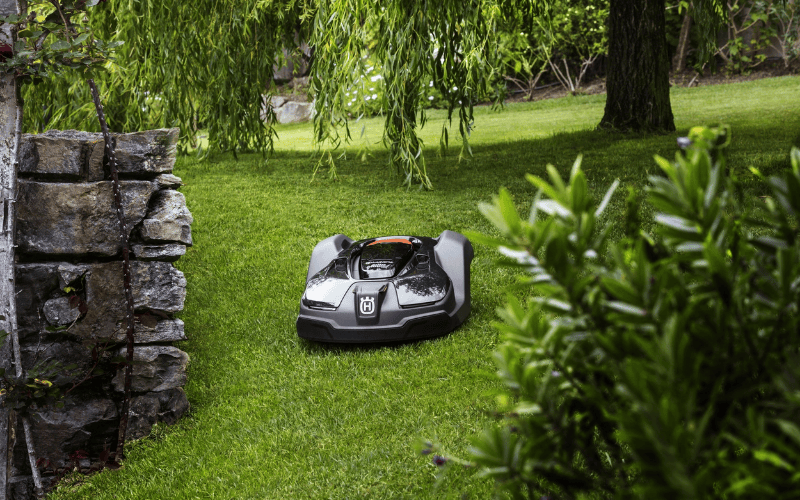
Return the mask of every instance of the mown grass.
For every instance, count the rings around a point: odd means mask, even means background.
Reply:
[[[440,339],[389,347],[330,347],[298,340],[294,325],[309,256],[316,241],[339,232],[356,239],[385,234],[438,235],[443,229],[490,231],[475,207],[505,185],[523,211],[528,208],[534,189],[522,178],[527,171],[542,176],[546,163],[554,163],[565,175],[579,152],[592,189],[600,192],[616,178],[639,190],[655,170],[651,155],[673,156],[676,138],[695,124],[728,123],[734,128],[729,165],[743,173],[750,164],[769,174],[788,165],[788,148],[800,139],[800,77],[787,77],[736,84],[671,91],[678,133],[644,136],[593,131],[603,112],[604,96],[581,96],[543,102],[510,105],[502,112],[479,108],[471,141],[474,157],[458,162],[458,145],[452,138],[448,157],[435,156],[443,114],[434,111],[424,132],[428,170],[436,189],[432,193],[400,187],[398,178],[390,173],[380,139],[381,119],[364,120],[364,132],[337,162],[340,180],[334,183],[321,174],[311,183],[313,164],[310,125],[281,128],[275,156],[267,163],[258,155],[240,157],[238,162],[225,155],[201,163],[182,157],[175,168],[195,220],[192,228],[195,245],[177,265],[188,277],[188,295],[183,315],[189,340],[181,345],[192,357],[187,393],[193,406],[190,416],[171,429],[158,428],[151,438],[131,446],[123,469],[62,486],[52,497],[57,499],[242,498],[277,499],[292,498],[488,498],[494,486],[471,469],[455,465],[444,477],[415,444],[423,437],[437,442],[448,455],[465,457],[470,437],[493,421],[494,396],[500,388],[490,356],[500,339],[490,323],[515,275],[492,265],[495,255],[478,245],[472,267],[473,314],[462,328]],[[622,192],[608,212],[611,223],[622,218]],[[352,128],[359,136],[361,122]]]

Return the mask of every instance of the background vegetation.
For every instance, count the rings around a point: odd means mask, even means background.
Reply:
[[[384,115],[383,140],[391,152],[387,162],[404,173],[403,179],[430,188],[420,130],[426,122],[424,110],[434,104],[458,118],[458,125],[443,124],[432,144],[447,144],[452,134],[467,142],[474,125],[473,104],[498,100],[511,91],[530,95],[537,85],[558,84],[577,94],[587,79],[605,75],[608,40],[609,0],[486,0],[419,2],[348,0],[153,1],[124,0],[99,3],[88,22],[101,39],[123,44],[99,81],[110,125],[117,132],[176,126],[181,128],[181,149],[195,148],[201,129],[207,134],[207,151],[270,152],[274,134],[271,109],[261,97],[275,91],[271,84],[273,65],[299,55],[299,42],[310,41],[314,51],[310,92],[316,100],[315,138],[327,154],[316,159],[335,176],[335,148],[352,137],[348,125],[360,116]],[[747,72],[765,62],[765,50],[773,46],[787,68],[800,54],[800,9],[796,2],[767,1],[671,0],[665,2],[667,21],[664,28],[671,53],[684,46],[687,54],[683,65],[697,70],[722,64],[728,72]],[[98,129],[81,75],[66,75],[25,87],[25,131],[39,131],[51,128]],[[469,154],[469,143],[463,142],[463,154]],[[681,42],[684,25],[688,36]]]

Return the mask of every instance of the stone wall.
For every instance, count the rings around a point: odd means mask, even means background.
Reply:
[[[30,372],[42,361],[53,360],[61,364],[53,381],[67,393],[63,408],[45,410],[32,418],[36,452],[43,474],[53,476],[66,467],[94,468],[105,454],[115,448],[124,379],[118,362],[125,351],[125,311],[121,253],[109,171],[103,160],[104,144],[101,134],[70,131],[23,136],[20,153],[16,243],[17,247],[16,283],[19,332],[24,369]],[[115,135],[125,218],[131,243],[132,284],[136,315],[136,340],[128,439],[145,437],[156,422],[174,423],[190,407],[183,389],[189,356],[171,343],[185,339],[184,323],[173,315],[183,309],[186,286],[184,275],[172,265],[192,243],[190,224],[193,220],[180,191],[181,180],[172,174],[178,129]],[[30,498],[32,486],[24,439],[17,439],[12,462],[12,498]],[[84,379],[94,365],[91,378],[70,391],[74,381]]]

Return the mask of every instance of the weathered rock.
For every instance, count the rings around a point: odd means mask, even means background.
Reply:
[[[178,270],[169,263],[165,262],[139,262],[133,261],[131,264],[132,284],[135,307],[137,310],[146,309],[152,309],[172,313],[182,311],[186,293],[186,280],[182,272]]]
[[[262,99],[260,113],[260,117],[262,121],[267,121],[267,107],[269,102],[273,110],[279,108],[286,100],[286,98],[281,96],[272,96],[269,101],[267,95],[262,95]]]
[[[112,256],[118,254],[121,250],[117,220],[114,207],[111,181],[75,184],[49,183],[20,180],[17,210],[17,240],[20,253],[65,255],[72,254],[90,254]],[[155,183],[144,181],[122,181],[121,187],[125,219],[128,232],[146,216],[149,199],[156,188]]]
[[[41,313],[41,309],[53,292],[60,289],[56,263],[48,263],[46,264],[18,264],[15,269],[15,284],[17,296],[17,305],[18,327],[20,337],[25,338],[30,335],[35,334],[47,326]]]
[[[127,434],[127,438],[132,440],[147,436],[156,423],[162,422],[170,425],[176,423],[178,419],[186,413],[190,406],[185,393],[180,387],[163,391],[146,394],[134,397],[131,400]]]
[[[275,109],[276,119],[278,123],[285,124],[296,123],[308,121],[314,116],[314,103],[304,103],[292,101],[288,101],[279,108]]]
[[[110,262],[92,265],[91,273],[86,278],[85,300],[87,307],[87,314],[70,329],[69,333],[86,340],[101,340],[118,335],[120,330],[124,336],[125,329],[124,322],[126,315],[125,297],[123,287],[122,262]]]
[[[105,179],[104,158],[105,146],[102,134],[74,131],[49,131],[38,135],[25,134],[22,139],[21,150],[20,172],[24,174],[33,174],[37,176],[81,179],[91,181]],[[179,128],[154,130],[124,134],[112,134],[116,149],[118,171],[122,174],[154,174],[171,172],[174,165]]]
[[[71,329],[70,333],[87,339],[124,338],[127,326],[124,295],[122,280],[121,262],[114,262],[93,265],[91,277],[87,279],[86,300],[88,310],[86,316]],[[186,280],[181,272],[168,263],[162,262],[147,262],[131,261],[131,280],[135,310],[152,309],[169,312],[176,312],[182,309],[185,298]]]
[[[150,326],[140,321],[135,322],[135,344],[145,344],[163,342],[170,342],[186,340],[183,321],[179,319],[169,319],[156,322],[154,326]],[[127,342],[126,324],[120,324],[117,329],[114,335],[113,340],[117,342]]]
[[[68,330],[67,334],[89,340],[100,340],[110,338],[124,338],[126,326],[125,300],[122,279],[122,262],[115,261],[103,263],[74,266],[84,268],[86,314]],[[46,302],[51,299],[65,296],[59,282],[59,278],[65,268],[70,269],[69,264],[62,263],[18,264],[16,271],[16,286],[18,294],[18,320],[20,333],[23,337],[41,332],[47,325],[42,311]],[[148,309],[169,312],[176,312],[182,309],[185,298],[186,281],[184,275],[167,262],[153,262],[131,261],[131,281],[135,307],[139,311]],[[174,332],[176,327],[166,324],[156,328],[157,332],[144,334],[154,336],[182,336]]]
[[[148,242],[178,242],[191,246],[192,242],[190,225],[194,221],[186,205],[186,200],[182,193],[172,190],[161,190],[154,197],[151,211],[147,213],[146,217],[142,222],[142,226],[140,232],[143,239]]]
[[[75,265],[67,263],[57,265],[56,270],[58,274],[59,283],[59,287],[63,290],[69,286],[73,286],[82,287],[82,283],[80,281],[89,270],[89,266],[85,265]]]
[[[173,346],[136,346],[134,350],[134,362],[131,381],[131,390],[138,393],[145,392],[156,392],[183,387],[186,383],[186,371],[189,361],[189,355]],[[124,369],[120,369],[112,381],[114,389],[119,392],[124,391]],[[119,349],[119,355],[125,355],[125,348]]]
[[[59,297],[46,301],[43,307],[43,313],[47,322],[51,325],[56,326],[65,326],[77,321],[81,314],[78,308],[71,305],[69,297]]]
[[[179,187],[183,185],[180,178],[172,174],[159,174],[155,179],[156,184],[157,184],[159,189],[174,189]]]
[[[21,142],[19,172],[23,174],[33,174],[43,177],[70,178],[86,180],[102,180],[104,175],[103,166],[103,140],[100,134],[70,130],[68,131],[48,131],[39,135],[24,134]]]
[[[154,260],[170,262],[176,261],[186,253],[186,246],[181,244],[148,245],[144,244],[132,244],[131,251],[136,259],[147,261]]]
[[[110,179],[110,171],[106,173],[105,164],[105,142],[101,134],[98,133],[94,139],[87,142],[87,147],[91,147],[87,162],[86,171],[84,177],[85,181],[97,181]]]
[[[295,77],[301,77],[307,75],[310,69],[310,62],[312,54],[312,49],[307,43],[301,42],[298,47],[299,57],[297,57],[288,49],[282,49],[284,66],[273,65],[273,80],[280,85],[290,82]]]
[[[74,395],[64,398],[65,407],[60,409],[49,409],[38,412],[37,417],[31,420],[33,438],[37,456],[42,459],[49,460],[51,467],[61,467],[67,464],[69,454],[76,450],[85,450],[91,458],[96,458],[105,447],[113,447],[116,436],[116,429],[118,422],[118,410],[112,399]],[[24,466],[27,462],[24,439],[18,439],[14,451],[14,462]],[[23,435],[20,428],[18,432],[19,437]]]
[[[154,174],[171,172],[174,166],[179,129],[162,129],[114,135],[119,173],[124,174],[143,174],[147,173]]]
[[[279,68],[275,64],[274,67],[273,80],[279,84],[284,84],[290,82],[292,79],[294,66],[292,62],[288,60],[287,64]]]
[[[280,107],[285,103],[287,102],[287,98],[282,96],[273,96],[271,99],[271,103],[273,108],[275,109]]]

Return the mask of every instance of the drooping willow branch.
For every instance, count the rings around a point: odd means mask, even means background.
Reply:
[[[449,145],[449,128],[453,114],[457,115],[463,155],[470,155],[469,137],[473,122],[473,106],[481,96],[490,94],[493,77],[493,61],[496,51],[490,49],[491,41],[502,13],[501,2],[493,0],[442,0],[435,2],[409,2],[402,0],[355,0],[348,2],[321,0],[317,5],[312,42],[316,50],[312,78],[316,98],[315,137],[317,143],[336,149],[343,140],[349,138],[348,113],[358,117],[365,104],[357,101],[350,107],[348,88],[357,84],[366,54],[379,66],[385,89],[380,111],[384,116],[384,142],[390,153],[390,162],[404,178],[406,185],[416,184],[427,189],[433,188],[425,166],[424,147],[419,132],[426,122],[425,106],[427,102],[423,89],[434,88],[446,103],[447,119],[440,142],[444,151]]]

